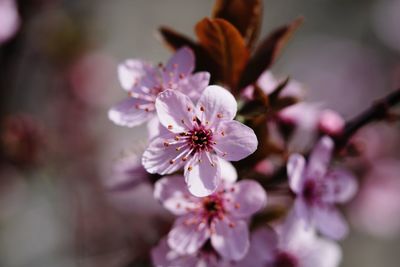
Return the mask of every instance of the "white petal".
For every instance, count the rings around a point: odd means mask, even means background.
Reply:
[[[220,169],[220,164],[217,157],[214,155],[209,155],[212,161],[211,163],[206,154],[208,152],[204,152],[199,155],[197,155],[190,160],[185,166],[184,173],[188,189],[194,196],[201,197],[207,196],[211,194],[216,190],[219,183],[221,174]]]
[[[197,117],[201,120],[203,124],[207,125],[217,125],[221,121],[227,120],[231,120],[235,117],[237,109],[237,103],[235,99],[231,93],[227,90],[222,87],[216,85],[212,85],[205,88],[196,106],[196,111]]]
[[[328,168],[331,158],[334,147],[334,143],[332,139],[327,136],[323,136],[318,142],[314,148],[310,156],[307,166],[306,172],[308,177],[312,177],[317,179],[319,178],[323,178]]]
[[[214,133],[213,137],[216,143],[215,146],[217,154],[221,157],[227,160],[232,161],[237,161],[242,159],[248,156],[254,152],[257,148],[258,144],[257,137],[252,129],[237,121],[227,121],[220,124],[218,128]]]
[[[173,176],[168,176],[161,179],[156,182],[154,188],[154,197],[162,203],[164,207],[174,214],[177,215],[182,215],[188,213],[188,210],[194,208],[198,199],[191,196],[188,190],[183,176],[179,175],[175,175]]]
[[[192,128],[192,121],[194,116],[194,106],[191,100],[185,95],[179,92],[171,90],[166,90],[158,95],[155,105],[160,123],[170,131],[175,133],[179,133],[184,132]]]
[[[147,110],[137,108],[137,105],[152,105],[151,103],[143,100],[133,98],[129,98],[120,102],[109,110],[108,115],[109,119],[116,124],[121,126],[132,127],[137,126],[148,120],[153,116],[154,116],[154,112],[150,111],[145,111]]]
[[[234,221],[230,222],[228,218],[225,217],[224,220],[214,220],[215,232],[211,236],[211,243],[215,250],[225,258],[236,261],[243,259],[248,251],[249,247],[249,235],[248,228],[247,224],[243,221]]]
[[[179,170],[183,166],[185,162],[181,160],[181,158],[174,160],[181,152],[177,152],[176,149],[181,144],[173,144],[166,146],[165,143],[166,140],[173,140],[175,135],[170,133],[170,134],[157,138],[150,142],[149,146],[143,154],[142,159],[142,163],[145,169],[150,173],[157,173],[163,175],[172,173]],[[175,161],[171,164],[171,160]]]
[[[305,179],[304,171],[305,167],[305,160],[303,156],[299,154],[292,154],[289,158],[287,165],[287,171],[289,182],[290,187],[293,192],[298,193],[302,190]]]
[[[197,218],[195,214],[187,214],[177,219],[168,235],[168,245],[174,250],[181,254],[188,254],[195,253],[206,241],[210,235],[208,227],[206,223],[200,220],[202,218]]]

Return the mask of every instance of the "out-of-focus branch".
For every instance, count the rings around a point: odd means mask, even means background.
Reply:
[[[373,105],[357,116],[347,122],[344,129],[343,134],[335,138],[334,138],[337,149],[343,148],[357,131],[364,126],[374,121],[385,119],[388,115],[389,109],[395,105],[400,102],[400,88],[388,94],[386,97],[376,101]]]
[[[389,94],[385,97],[379,100],[375,101],[373,105],[358,115],[346,122],[343,133],[339,136],[333,138],[335,142],[337,152],[338,151],[347,145],[348,142],[355,133],[364,126],[370,123],[375,121],[382,120],[388,117],[389,112],[390,108],[394,106],[400,102],[400,88]],[[266,187],[273,185],[279,184],[286,180],[287,175],[286,170],[286,164],[281,167],[270,177],[259,177],[262,176],[257,174],[259,182],[261,182],[265,188]],[[309,152],[305,154],[306,158],[309,154]]]

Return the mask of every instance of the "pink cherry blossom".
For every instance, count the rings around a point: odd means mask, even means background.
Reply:
[[[230,267],[235,266],[229,261],[225,260],[218,255],[212,248],[206,245],[198,251],[192,254],[186,254],[182,255],[173,250],[169,247],[166,239],[162,239],[156,247],[152,249],[151,254],[153,265],[156,267],[170,267],[174,266],[178,267]]]
[[[147,172],[143,167],[140,161],[140,157],[134,154],[126,156],[119,159],[114,163],[112,173],[105,179],[104,184],[107,189],[111,191],[124,191],[129,190],[143,183],[147,183],[151,181],[152,175]]]
[[[258,142],[253,130],[233,119],[237,110],[237,104],[235,98],[226,90],[219,86],[207,86],[195,107],[189,97],[175,90],[167,90],[159,94],[155,105],[160,122],[169,132],[153,139],[144,153],[142,159],[143,166],[149,173],[170,174],[184,167],[184,174],[189,190],[193,195],[201,197],[209,195],[215,191],[220,181],[220,159],[225,159],[231,161],[236,161],[248,156],[256,150]]]
[[[236,172],[229,162],[224,161],[223,166],[223,177],[228,177],[230,181],[224,179],[217,191],[211,195],[204,198],[199,198],[192,196],[185,185],[185,183],[181,176],[174,176],[162,178],[155,185],[154,195],[163,205],[167,209],[178,217],[168,235],[168,245],[175,251],[180,254],[192,254],[197,252],[206,242],[210,240],[212,247],[222,258],[233,260],[239,260],[244,257],[247,252],[249,244],[248,227],[246,220],[266,205],[266,193],[259,184],[253,181],[246,180],[234,183],[236,176]]]
[[[0,3],[0,44],[6,41],[10,38],[16,33],[18,29],[20,24],[20,20],[17,9],[16,4],[14,0],[1,0]]]
[[[357,184],[356,180],[350,173],[343,169],[328,169],[334,145],[333,140],[326,136],[320,139],[311,154],[307,164],[303,156],[296,154],[291,155],[288,161],[287,168],[290,188],[297,195],[294,206],[297,216],[305,220],[310,225],[315,225],[322,234],[334,239],[341,239],[345,237],[348,231],[347,223],[342,215],[335,206],[336,203],[343,203],[349,201],[355,194],[357,190]]]
[[[269,267],[337,267],[341,261],[342,253],[338,244],[326,239],[318,237],[312,229],[306,229],[303,221],[288,219],[282,227],[278,227],[277,231],[270,228],[264,228],[254,231],[251,237],[251,243],[249,251],[245,258],[234,266]]]
[[[119,103],[108,111],[109,119],[118,125],[130,127],[139,125],[153,117],[155,113],[155,101],[159,93],[168,89],[177,90],[185,94],[196,101],[204,88],[208,85],[210,76],[208,72],[200,72],[193,74],[195,58],[193,53],[188,47],[183,47],[175,53],[165,66],[161,65],[155,66],[142,60],[132,59],[128,59],[119,66],[118,70],[119,78],[122,88],[128,92],[129,98]]]

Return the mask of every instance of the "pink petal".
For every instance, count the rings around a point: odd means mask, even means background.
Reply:
[[[167,239],[163,238],[156,247],[151,250],[151,255],[152,261],[154,266],[159,267],[167,267],[176,266],[187,267],[196,266],[198,259],[193,255],[182,255],[170,249],[168,246]]]
[[[183,74],[185,76],[189,75],[193,70],[194,69],[195,57],[193,52],[190,48],[186,47],[183,47],[176,51],[174,55],[170,58],[166,65],[166,71],[167,73],[172,72],[179,74]]]
[[[235,121],[227,121],[220,124],[213,137],[216,142],[215,149],[218,155],[227,160],[232,161],[237,161],[242,159],[248,156],[254,152],[257,148],[258,144],[257,137],[252,129],[239,122]]]
[[[200,197],[204,197],[209,195],[213,193],[216,189],[220,180],[221,173],[220,166],[218,159],[215,155],[208,155],[210,156],[212,163],[207,156],[206,152],[201,153],[201,154],[194,157],[185,165],[184,173],[188,189],[194,196]]]
[[[229,222],[227,217],[223,220],[214,220],[215,232],[211,236],[211,241],[212,245],[217,252],[223,257],[227,259],[234,260],[242,260],[248,251],[249,247],[249,235],[248,228],[247,224],[243,221],[239,221]]]
[[[259,228],[252,233],[251,236],[250,246],[249,250],[244,259],[240,261],[238,266],[264,267],[270,266],[266,263],[273,262],[277,248],[278,242],[278,237],[276,233],[273,229],[269,228]]]
[[[342,257],[342,252],[340,246],[336,243],[330,240],[325,239],[321,238],[315,238],[305,249],[303,245],[302,250],[307,252],[305,253],[299,253],[300,257],[301,266],[308,267],[316,267],[314,266],[323,267],[336,267],[340,264]]]
[[[327,136],[323,136],[318,142],[315,146],[310,156],[307,166],[307,176],[314,178],[323,178],[326,172],[329,165],[334,147],[333,140]]]
[[[179,82],[178,86],[178,90],[179,90],[186,95],[191,99],[194,101],[196,101],[200,98],[201,94],[208,85],[209,83],[210,78],[210,74],[207,72],[197,72],[196,74],[190,75],[185,79],[183,79]]]
[[[179,175],[165,177],[159,180],[155,183],[154,190],[154,197],[163,204],[163,206],[167,209],[172,213],[176,215],[182,215],[188,213],[188,210],[194,208],[198,199],[191,196],[188,190],[183,176]]]
[[[113,168],[112,175],[105,181],[105,185],[108,190],[115,191],[123,191],[128,190],[134,188],[138,185],[149,181],[149,175],[143,167],[140,162],[140,161],[136,155],[131,155],[126,157],[122,158],[115,162]]]
[[[109,119],[116,124],[121,126],[132,127],[137,126],[150,119],[154,114],[151,110],[152,103],[142,100],[133,98],[129,98],[120,102],[109,110],[108,115]],[[147,110],[137,108],[137,105],[150,105],[150,111],[145,111]]]
[[[330,135],[338,135],[342,133],[344,129],[345,125],[345,120],[336,112],[332,110],[326,109],[321,112],[318,123],[319,130],[323,133]]]
[[[317,227],[320,232],[326,236],[335,240],[340,240],[347,236],[349,230],[348,225],[345,219],[341,213],[334,207],[328,207],[324,208],[314,209],[314,219]]]
[[[326,178],[326,186],[328,193],[324,196],[324,200],[333,203],[333,202],[342,203],[348,202],[352,198],[354,197],[358,189],[358,184],[356,178],[351,173],[346,170],[342,169],[335,169],[327,173]]]
[[[227,203],[231,203],[231,205],[227,207],[233,217],[238,218],[244,219],[248,218],[255,213],[264,207],[265,207],[267,200],[267,195],[265,191],[257,182],[249,180],[243,180],[230,187],[227,187],[227,197],[231,200]]]
[[[305,167],[305,160],[303,156],[299,154],[292,154],[289,158],[287,164],[287,173],[289,181],[289,185],[292,191],[296,193],[298,193],[302,190],[305,179],[304,171]]]
[[[10,39],[16,33],[20,26],[20,20],[18,12],[15,1],[13,0],[4,0],[0,1],[0,44]]]
[[[181,254],[189,254],[197,252],[198,249],[202,247],[202,246],[210,236],[208,227],[206,223],[200,220],[192,214],[187,214],[177,219],[168,235],[168,245],[174,250]]]
[[[191,100],[185,95],[179,92],[171,90],[166,90],[158,95],[155,105],[160,123],[165,127],[172,132],[177,133],[184,132],[191,128],[192,124],[192,120],[194,116],[194,106]]]
[[[166,140],[173,140],[174,134],[170,133],[161,137],[156,138],[150,142],[149,146],[143,154],[142,159],[142,163],[145,169],[150,173],[157,173],[162,175],[172,173],[178,170],[186,163],[179,158],[175,159],[179,154],[175,149],[182,144],[173,144],[166,146],[165,144]],[[171,160],[175,161],[171,164]]]
[[[152,65],[142,60],[128,59],[118,66],[118,74],[119,78],[122,88],[128,91],[132,90],[132,89],[136,83],[141,83],[143,79],[146,79],[148,82],[144,83],[150,88],[154,86],[154,82],[149,84],[149,79],[154,76],[155,71]],[[146,77],[148,74],[150,77]]]
[[[294,205],[294,210],[296,217],[304,220],[306,224],[307,227],[310,227],[312,224],[312,220],[313,212],[312,207],[308,206],[305,200],[301,197],[297,197],[295,200]]]
[[[196,106],[196,112],[197,116],[203,124],[208,125],[212,125],[217,126],[220,121],[231,120],[235,117],[237,109],[237,103],[235,99],[231,93],[227,90],[222,87],[216,85],[212,85],[205,88]]]
[[[218,158],[220,165],[221,173],[221,177],[224,182],[229,184],[233,184],[237,180],[238,176],[237,172],[235,168],[230,162],[225,160],[221,158]]]
[[[148,136],[148,138],[150,141],[160,136],[163,136],[169,134],[169,132],[159,121],[157,116],[155,116],[149,120],[147,124]]]

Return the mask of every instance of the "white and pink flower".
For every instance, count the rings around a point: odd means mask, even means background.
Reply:
[[[199,198],[192,196],[185,185],[184,181],[181,176],[176,176],[166,177],[158,181],[155,185],[154,195],[163,205],[168,210],[179,217],[175,222],[172,229],[169,233],[167,239],[169,247],[179,254],[191,254],[195,253],[206,244],[209,240],[213,248],[222,258],[230,260],[240,260],[246,255],[249,245],[249,237],[247,221],[251,216],[265,206],[266,202],[266,194],[262,187],[254,181],[245,180],[235,183],[237,176],[235,169],[226,160],[223,164],[224,173],[223,177],[230,178],[223,181],[216,192],[209,196],[204,198]]]
[[[173,90],[178,90],[194,100],[197,100],[204,88],[208,85],[210,76],[208,72],[200,72],[192,74],[195,64],[194,54],[188,47],[183,47],[176,52],[170,59],[165,66],[161,65],[156,66],[141,60],[133,59],[129,59],[122,63],[118,69],[119,78],[122,88],[128,93],[129,98],[119,103],[109,110],[108,116],[111,121],[118,125],[130,127],[137,126],[150,119],[155,115],[155,101],[159,93],[168,89]]]
[[[220,181],[221,171],[221,159],[235,161],[245,158],[256,150],[258,143],[254,131],[250,128],[237,121],[233,120],[237,110],[237,103],[232,94],[222,87],[213,85],[206,88],[195,106],[188,96],[175,90],[167,90],[159,94],[155,104],[158,117],[160,122],[169,132],[153,139],[142,158],[143,165],[148,172],[164,175],[173,173],[184,167],[184,176],[190,192],[194,195],[200,197],[212,194],[216,189]]]
[[[336,207],[335,204],[348,202],[356,193],[358,186],[357,182],[354,176],[344,169],[329,169],[329,165],[334,146],[333,140],[326,136],[321,138],[310,155],[307,165],[304,157],[299,154],[292,154],[288,160],[287,169],[290,187],[296,195],[294,207],[296,215],[300,218],[304,219],[308,225],[315,225],[320,232],[329,237],[335,239],[342,239],[348,234],[348,226],[343,216]]]
[[[340,246],[334,242],[317,236],[315,232],[311,229],[307,229],[303,221],[296,220],[291,215],[281,227],[278,227],[276,231],[270,228],[262,228],[253,232],[251,239],[251,243],[249,251],[245,258],[234,266],[269,267],[337,267],[341,261],[342,255]]]

